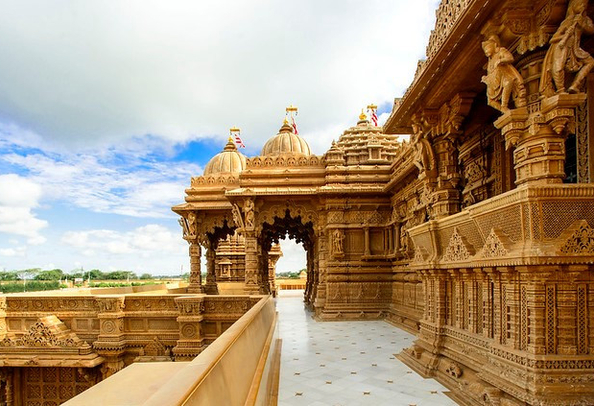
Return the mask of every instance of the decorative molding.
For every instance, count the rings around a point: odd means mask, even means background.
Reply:
[[[454,230],[451,236],[447,247],[445,253],[441,259],[445,262],[453,262],[466,260],[470,258],[470,256],[474,254],[474,251],[471,245],[467,243],[459,232],[457,227],[454,227]]]
[[[578,220],[572,224],[569,228],[562,233],[558,240],[562,242],[558,251],[559,254],[574,255],[594,255],[594,229],[590,227],[586,220]]]
[[[28,347],[32,348],[39,347],[80,347],[91,348],[86,342],[79,339],[76,334],[71,332],[56,316],[52,315],[41,318],[31,327],[27,333],[20,337],[16,338],[12,338],[6,337],[0,341],[0,347]]]
[[[509,252],[508,248],[506,248],[506,244],[509,246],[510,242],[502,231],[492,228],[489,234],[485,240],[485,243],[482,248],[478,253],[478,257],[486,259],[489,258],[498,258],[507,256]],[[502,242],[506,240],[506,243]]]

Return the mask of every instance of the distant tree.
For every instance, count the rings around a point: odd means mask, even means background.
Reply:
[[[17,273],[17,271],[4,271],[0,272],[0,280],[5,281],[15,281],[19,279]]]
[[[34,278],[36,280],[60,280],[64,279],[65,275],[63,271],[60,269],[55,269],[51,270],[45,270],[38,273]]]
[[[35,276],[41,272],[41,268],[32,268],[30,269],[26,269],[17,271],[16,273],[18,277],[19,280],[30,280],[34,278]]]
[[[152,275],[148,273],[143,273],[140,277],[140,279],[146,280],[147,279],[153,279],[153,275]]]
[[[126,271],[118,270],[119,271],[115,271],[109,272],[105,274],[103,279],[114,280],[124,280],[129,278],[132,279],[137,279],[137,278],[136,274],[130,271]]]

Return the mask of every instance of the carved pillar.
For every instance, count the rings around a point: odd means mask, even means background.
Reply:
[[[270,294],[269,274],[268,255],[268,250],[260,246],[259,261],[259,268],[258,273],[259,277],[258,279],[259,289],[259,293],[265,295]]]
[[[460,192],[457,188],[460,179],[460,175],[458,171],[458,163],[457,150],[453,141],[454,134],[446,137],[441,137],[434,142],[435,152],[438,158],[438,174],[436,191],[432,194],[434,199],[432,214],[435,219],[443,218],[460,211]]]
[[[189,285],[187,289],[188,293],[202,293],[204,292],[202,284],[200,259],[201,255],[201,248],[197,240],[192,240],[189,247],[190,263],[190,272]]]
[[[494,122],[495,127],[500,129],[505,139],[507,149],[515,146],[514,155],[514,164],[517,185],[528,183],[561,183],[565,177],[564,169],[566,128],[574,126],[574,109],[585,100],[586,94],[558,94],[551,97],[543,99],[540,104],[540,111],[530,112],[525,108],[508,111]]]
[[[203,338],[202,325],[204,309],[204,296],[194,296],[178,297],[174,299],[179,313],[177,320],[179,324],[179,338],[176,345],[173,349],[173,353],[176,361],[189,361],[196,357],[203,349]]]
[[[124,324],[124,318],[125,296],[106,296],[104,297],[95,297],[100,311],[97,316],[100,326],[100,332],[97,340],[93,343],[93,347],[99,355],[103,356],[106,360],[101,366],[102,380],[121,370],[124,366],[123,358],[125,347]]]
[[[574,355],[577,354],[577,327],[579,327],[577,323],[577,291],[575,281],[578,273],[565,271],[569,273],[568,279],[557,285],[557,350],[558,354]]]
[[[213,248],[211,244],[206,253],[206,264],[207,270],[206,283],[204,287],[204,292],[208,294],[213,295],[219,294],[216,279],[216,272],[215,268],[216,252]]]
[[[437,270],[432,273],[435,280],[434,293],[434,320],[437,325],[445,325],[448,315],[447,316],[448,309],[447,302],[449,299],[446,294],[447,291],[448,275],[447,271]]]
[[[328,246],[324,237],[325,231],[320,227],[318,228],[318,232],[314,237],[313,245],[316,255],[314,272],[318,281],[317,292],[315,299],[315,303],[316,314],[319,314],[323,309],[325,305],[327,292],[327,284],[326,280],[327,276],[327,268]]]
[[[546,304],[545,300],[546,294],[546,281],[552,273],[554,267],[539,267],[538,273],[533,271],[531,273],[522,275],[527,280],[525,284],[526,294],[526,308],[525,321],[526,325],[529,326],[526,339],[526,350],[534,354],[540,354],[544,355],[546,352]],[[547,268],[551,269],[551,273],[546,272]],[[530,268],[526,267],[527,271]]]
[[[247,294],[258,294],[259,290],[258,281],[258,240],[255,235],[255,231],[252,230],[245,233],[245,290]]]
[[[370,232],[369,227],[365,227],[364,230],[364,254],[365,256],[369,256],[371,255],[370,246]]]
[[[518,285],[515,271],[513,267],[500,267],[499,270],[501,272],[502,282],[502,316],[503,320],[502,333],[502,343],[517,349],[519,348],[519,336],[518,332],[519,316],[519,298]]]

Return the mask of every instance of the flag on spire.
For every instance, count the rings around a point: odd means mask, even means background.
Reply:
[[[291,124],[293,128],[294,133],[297,135],[299,134],[297,127],[297,125],[295,121],[295,119],[292,115],[291,120],[292,118],[292,122]]]
[[[290,106],[286,108],[286,115],[290,114],[291,120],[291,126],[293,127],[293,131],[297,136],[299,133],[297,127],[296,120],[295,122],[295,117],[298,113],[298,108],[292,105],[290,105]]]
[[[370,112],[371,119],[375,126],[377,127],[378,125],[377,106],[373,104],[371,104],[367,106],[368,112]]]
[[[240,136],[240,129],[236,127],[234,127],[230,129],[230,134],[234,141],[238,149],[239,148],[245,148],[245,146]]]

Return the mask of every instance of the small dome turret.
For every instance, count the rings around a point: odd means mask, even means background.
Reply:
[[[204,171],[204,175],[227,174],[239,174],[246,166],[246,157],[238,151],[236,146],[232,138],[229,139],[222,152],[214,156],[206,165]]]
[[[297,134],[294,133],[293,129],[286,119],[280,129],[278,134],[268,140],[262,149],[261,156],[268,156],[285,154],[289,154],[311,156],[311,151],[309,145],[304,139]]]

